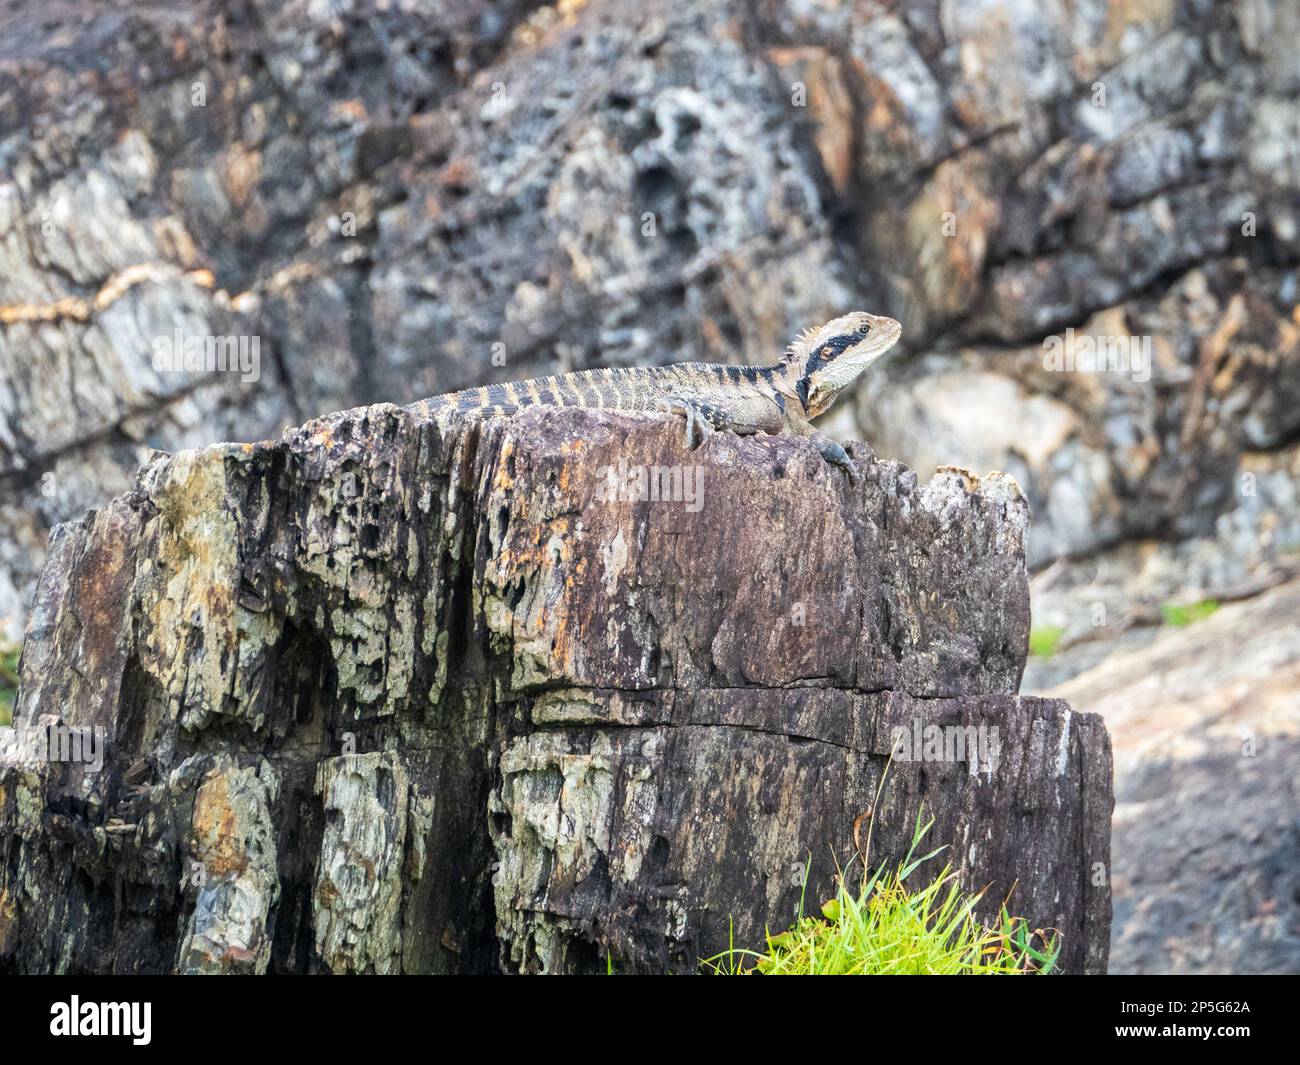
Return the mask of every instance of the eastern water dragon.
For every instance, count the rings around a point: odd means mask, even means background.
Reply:
[[[684,416],[686,447],[695,447],[710,431],[727,430],[740,434],[783,433],[810,438],[825,459],[856,477],[856,470],[844,449],[811,425],[861,373],[885,354],[899,339],[902,327],[895,319],[854,311],[798,336],[775,365],[757,366],[687,362],[662,366],[584,370],[516,382],[499,383],[436,396],[412,405],[425,414],[448,410],[504,415],[531,405],[669,412]]]

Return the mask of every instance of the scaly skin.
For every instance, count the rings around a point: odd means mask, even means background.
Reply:
[[[811,438],[825,459],[856,477],[856,470],[841,446],[812,427],[809,420],[826,411],[863,371],[887,352],[902,334],[896,320],[855,311],[800,335],[777,364],[767,367],[680,363],[660,367],[587,370],[529,380],[473,388],[420,401],[414,407],[426,414],[449,409],[464,413],[507,414],[531,405],[671,412],[684,416],[687,447],[694,447],[711,431],[728,430],[741,434],[784,433]]]

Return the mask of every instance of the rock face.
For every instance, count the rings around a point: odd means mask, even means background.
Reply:
[[[1115,930],[1111,970],[1124,973],[1295,973],[1300,965],[1300,807],[1295,768],[1300,764],[1300,581],[1291,581],[1247,602],[1226,604],[1213,616],[1181,630],[1164,630],[1141,649],[1118,653],[1049,692],[1101,713],[1114,738],[1116,795],[1114,835]]]
[[[1031,564],[1096,551],[1122,538],[1204,535],[1244,497],[1235,478],[1243,451],[1272,451],[1300,434],[1296,264],[1300,262],[1299,10],[1292,0],[1035,0],[724,4],[679,0],[374,4],[371,0],[189,0],[179,12],[159,6],[12,0],[0,21],[0,482],[11,505],[0,516],[0,636],[17,641],[51,526],[126,491],[151,445],[169,450],[271,434],[324,411],[579,366],[774,357],[796,330],[860,304],[902,320],[909,346],[833,428],[927,472],[943,462],[1012,472],[1034,508]],[[153,356],[174,334],[260,338],[259,376],[157,370]],[[1071,372],[1045,364],[1044,341],[1070,330],[1126,357],[1120,372]]]
[[[729,939],[751,946],[795,917],[804,877],[815,901],[870,835],[872,864],[901,857],[922,808],[962,879],[993,907],[1015,886],[1011,909],[1062,933],[1067,970],[1104,972],[1109,938],[1110,747],[1100,720],[1060,701],[1017,697],[1028,637],[1027,506],[1012,480],[945,470],[928,482],[855,444],[862,482],[852,487],[803,441],[718,435],[687,453],[672,418],[542,409],[485,421],[434,420],[384,404],[323,418],[270,443],[217,446],[154,459],[134,491],[55,534],[29,621],[15,721],[0,785],[0,967],[18,971],[212,972],[689,971]],[[101,738],[101,764],[27,757],[11,748],[35,729]],[[895,746],[940,725],[965,749]]]

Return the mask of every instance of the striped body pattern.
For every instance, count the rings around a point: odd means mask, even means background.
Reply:
[[[450,408],[462,413],[510,414],[522,407],[538,405],[600,409],[670,411],[675,401],[691,399],[704,401],[713,396],[723,401],[745,392],[770,399],[774,393],[772,384],[773,368],[695,363],[680,363],[662,367],[595,369],[472,388],[423,400],[423,410],[431,412]]]

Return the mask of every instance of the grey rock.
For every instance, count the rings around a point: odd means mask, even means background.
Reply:
[[[1209,274],[1220,311],[1241,295],[1266,344],[1285,354],[1288,340],[1266,335],[1291,315],[1300,232],[1294,184],[1296,58],[1282,45],[1296,17],[1287,4],[1260,0],[1234,5],[923,4],[899,9],[761,4],[749,11],[657,1],[559,9],[479,3],[388,9],[365,4],[198,4],[194,20],[155,10],[19,3],[7,17],[0,76],[6,114],[35,118],[0,125],[0,309],[0,473],[11,501],[0,581],[0,617],[15,634],[34,588],[44,530],[121,491],[151,446],[173,450],[221,439],[256,440],[322,411],[575,366],[689,360],[768,361],[807,323],[860,303],[904,319],[914,353],[970,350],[975,374],[1097,314],[1124,315],[1116,335],[1152,335],[1190,366],[1204,329],[1163,307],[1194,274]],[[1068,484],[1034,473],[1035,563],[1104,547],[1116,536],[1203,533],[1223,509],[1242,441],[1271,449],[1294,438],[1293,358],[1251,362],[1250,402],[1223,406],[1224,439],[1179,461],[1157,462],[1136,489],[1119,476],[1150,432],[1129,413],[1095,420],[1084,390],[1015,372],[1031,397],[1061,401],[1096,430],[1038,465],[1089,472]],[[263,373],[250,385],[219,374],[157,375],[150,364],[151,343],[180,326],[193,334],[259,336]],[[1177,377],[1139,403],[1159,427],[1182,423]],[[881,423],[889,399],[864,401],[850,435]],[[147,279],[118,292],[124,271],[147,267]],[[1057,498],[1088,517],[1074,529]],[[899,441],[922,439],[916,424],[898,429]],[[922,469],[920,449],[895,455]]]
[[[1116,794],[1114,848],[1115,921],[1112,954],[1113,971],[1127,973],[1294,973],[1300,965],[1300,823],[1295,768],[1300,752],[1300,623],[1300,582],[1293,580],[1245,602],[1226,604],[1212,616],[1182,629],[1166,628],[1139,650],[1120,650],[1049,692],[1100,712],[1114,737]]]
[[[534,408],[509,419],[462,420],[383,405],[327,416],[261,445],[222,445],[155,458],[134,490],[82,522],[59,527],[29,621],[15,721],[101,729],[109,745],[101,771],[66,760],[0,765],[0,846],[18,859],[0,866],[0,966],[19,971],[486,972],[689,971],[736,935],[747,945],[794,917],[806,868],[810,898],[825,895],[871,822],[871,862],[901,860],[922,810],[967,888],[991,886],[980,913],[990,917],[1009,890],[1032,927],[1060,929],[1066,970],[1104,972],[1109,931],[1109,865],[1110,751],[1101,722],[1059,701],[1017,698],[1028,632],[1025,502],[1012,481],[945,468],[928,482],[854,444],[861,482],[854,488],[804,440],[720,435],[685,453],[674,417]],[[617,473],[628,465],[689,473],[695,490],[647,499]],[[891,754],[898,739],[937,725],[975,738],[958,750]]]

